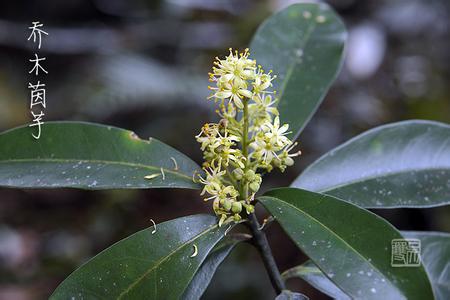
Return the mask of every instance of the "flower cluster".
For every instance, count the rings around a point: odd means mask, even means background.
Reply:
[[[252,203],[255,194],[259,189],[262,181],[261,172],[271,172],[275,167],[283,171],[294,163],[292,157],[298,156],[300,152],[290,153],[296,145],[286,136],[290,133],[288,124],[281,125],[278,111],[276,107],[276,93],[270,89],[275,78],[271,71],[267,73],[250,58],[248,48],[242,53],[233,52],[230,48],[230,54],[223,59],[216,58],[210,80],[215,85],[209,88],[213,94],[208,98],[220,103],[218,113],[221,119],[218,123],[208,123],[203,126],[200,134],[196,136],[197,140],[201,145],[205,162],[203,168],[205,172],[205,176],[199,176],[199,180],[204,186],[202,195],[208,194],[204,201],[212,200],[215,213],[220,217],[219,226],[225,222],[241,220],[243,211],[250,215],[254,210]]]

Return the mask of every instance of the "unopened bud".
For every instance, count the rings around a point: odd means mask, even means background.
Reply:
[[[287,166],[292,166],[294,164],[294,160],[290,157],[286,157],[284,160],[284,164]]]
[[[255,179],[255,172],[252,170],[247,170],[245,174],[245,176],[247,180],[252,181]]]
[[[234,170],[233,173],[233,174],[237,180],[241,180],[243,178],[244,174],[243,170],[239,168],[238,168]]]
[[[272,164],[276,167],[280,167],[282,163],[280,159],[275,158],[272,162]]]
[[[231,208],[233,213],[240,213],[242,210],[242,204],[239,202],[233,202],[232,204],[232,208]]]
[[[244,204],[244,206],[246,209],[247,214],[250,214],[254,212],[254,206],[250,204]]]
[[[225,199],[222,205],[223,205],[223,208],[228,211],[232,208],[232,202],[230,200],[226,199]]]
[[[260,186],[260,184],[256,181],[254,181],[250,183],[249,186],[250,190],[253,192],[257,192],[259,190]]]

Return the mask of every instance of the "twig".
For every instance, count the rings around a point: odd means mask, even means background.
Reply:
[[[250,220],[249,225],[251,231],[253,235],[253,241],[261,256],[265,266],[268,272],[270,280],[277,294],[280,294],[286,287],[275,261],[269,244],[266,236],[264,232],[259,229],[260,225],[254,213],[251,213],[249,217]]]

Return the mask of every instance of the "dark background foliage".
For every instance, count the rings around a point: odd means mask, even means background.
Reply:
[[[215,1],[199,0],[133,1],[117,0],[67,1],[48,0],[44,1],[0,1],[0,130],[30,122],[28,81],[33,79],[28,74],[34,47],[26,41],[31,21],[41,21],[50,34],[39,53],[47,58],[48,75],[38,78],[47,84],[47,106],[45,120],[80,120],[109,124],[133,130],[144,138],[152,136],[171,145],[201,162],[201,154],[194,138],[203,123],[214,119],[212,103],[207,102],[207,75],[214,56],[225,54],[228,48],[245,48],[259,23],[274,11],[294,1],[270,0],[221,0]],[[450,122],[450,10],[447,0],[420,0],[372,1],[336,0],[329,2],[343,18],[349,31],[346,59],[342,72],[317,113],[300,138],[300,146],[304,154],[286,174],[273,173],[265,179],[264,188],[289,185],[305,166],[323,153],[358,133],[383,123],[414,118],[429,119]],[[0,299],[44,299],[77,266],[106,247],[132,233],[151,225],[150,218],[158,222],[190,214],[211,211],[210,205],[203,202],[196,191],[180,190],[103,191],[92,192],[73,190],[22,190],[0,189]],[[270,299],[274,296],[256,251],[247,245],[241,245],[226,261],[214,279],[204,299]],[[400,229],[450,231],[450,208],[445,207],[425,210],[400,209],[378,212]],[[268,231],[276,259],[282,271],[306,259],[286,237],[278,226],[274,225]],[[301,290],[314,299],[327,299],[301,281],[292,281],[290,287]]]

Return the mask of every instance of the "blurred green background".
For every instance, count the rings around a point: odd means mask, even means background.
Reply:
[[[41,21],[50,35],[44,39],[39,55],[47,58],[45,66],[49,73],[38,78],[47,85],[47,105],[45,120],[78,120],[110,124],[132,130],[144,138],[151,136],[160,139],[201,162],[201,153],[194,138],[203,123],[216,120],[212,103],[206,101],[208,76],[214,56],[226,54],[229,47],[244,49],[258,25],[270,14],[295,1],[279,0],[161,0],[157,1],[143,0],[67,0],[19,1],[0,1],[0,131],[31,122],[28,82],[34,79],[28,73],[34,49],[27,39],[32,21]],[[287,185],[312,161],[328,150],[362,131],[381,124],[405,119],[418,118],[450,122],[450,5],[448,0],[367,0],[328,1],[343,18],[349,31],[345,63],[338,79],[299,141],[303,154],[285,174],[274,172],[264,180],[264,188]],[[180,190],[105,191],[92,192],[73,190],[22,190],[0,189],[0,300],[45,299],[58,284],[79,265],[106,247],[132,233],[151,225],[150,219],[160,222],[185,215],[211,211],[210,205],[203,202],[196,191]],[[223,264],[205,295],[204,299],[273,299],[274,295],[256,251],[247,245],[241,245]],[[450,207],[423,210],[403,209],[376,211],[400,229],[450,231]],[[267,232],[281,271],[306,260],[277,225],[272,225]],[[313,299],[328,299],[299,280],[290,282],[290,288],[302,291]]]

